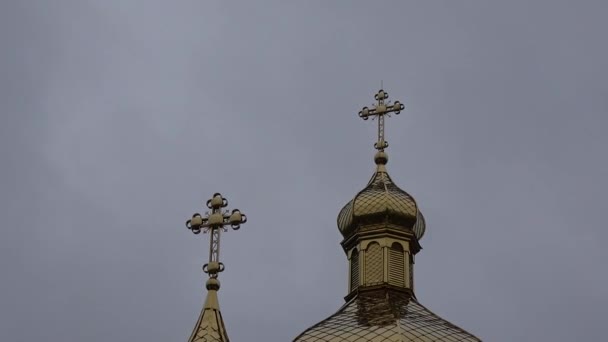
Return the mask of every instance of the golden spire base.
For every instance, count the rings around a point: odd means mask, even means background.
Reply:
[[[219,281],[214,278],[209,278],[206,285],[208,291],[204,306],[198,321],[188,342],[229,342],[226,330],[219,306],[218,296],[217,293],[219,289]]]
[[[204,306],[204,309],[210,309],[219,310],[219,303],[218,299],[217,292],[219,289],[219,282],[218,280],[214,278],[210,278],[207,282],[207,287],[208,291],[206,299]]]

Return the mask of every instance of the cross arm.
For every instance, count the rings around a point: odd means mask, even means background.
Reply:
[[[365,120],[366,120],[370,117],[380,116],[391,113],[399,114],[405,107],[403,104],[396,100],[392,105],[388,104],[380,103],[372,107],[373,108],[363,107],[359,114],[359,116]]]

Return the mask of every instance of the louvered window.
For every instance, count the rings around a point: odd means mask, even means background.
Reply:
[[[383,282],[383,255],[381,247],[378,243],[371,243],[366,251],[365,256],[365,261],[366,285],[371,285],[378,284]]]
[[[405,287],[405,267],[404,254],[402,246],[398,243],[394,243],[389,250],[389,255],[388,274],[389,284],[402,287]]]
[[[413,277],[414,277],[413,271],[414,263],[413,257],[411,257],[409,264],[409,286],[413,291],[414,287],[414,281]]]
[[[359,260],[359,253],[356,249],[352,251],[351,260],[351,290],[352,290],[356,289],[359,285],[359,277],[360,273]]]

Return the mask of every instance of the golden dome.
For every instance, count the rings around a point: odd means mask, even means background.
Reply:
[[[382,151],[378,151],[374,158],[377,168],[366,187],[342,208],[337,219],[338,228],[344,237],[350,236],[360,224],[391,223],[411,229],[419,240],[423,235],[425,230],[425,221],[413,197],[396,185],[389,176],[385,166],[388,160],[387,154]]]

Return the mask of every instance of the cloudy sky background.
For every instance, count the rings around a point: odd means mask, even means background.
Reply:
[[[375,123],[362,121],[356,115],[362,106],[371,105],[382,80],[392,99],[406,103],[406,112],[387,120],[389,171],[396,183],[416,197],[429,225],[416,266],[417,294],[423,305],[488,341],[604,341],[608,300],[606,205],[608,162],[608,55],[606,1],[437,1],[335,2],[81,1],[0,1],[0,216],[4,224],[0,241],[0,341],[186,341],[198,317],[205,294],[201,266],[207,259],[208,235],[193,236],[183,224],[217,190],[250,218],[239,232],[229,231],[223,237],[220,303],[232,341],[287,341],[340,307],[346,292],[347,267],[335,221],[339,209],[366,183],[373,170]]]

